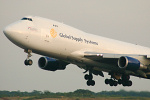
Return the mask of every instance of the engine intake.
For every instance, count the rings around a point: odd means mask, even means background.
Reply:
[[[123,57],[120,57],[118,61],[118,65],[120,68],[124,68],[128,70],[136,70],[140,69],[140,65],[141,67],[140,61],[134,58],[126,56],[121,56]]]
[[[68,63],[52,58],[46,57],[41,57],[38,62],[39,67],[42,69],[52,71],[60,70],[64,70],[66,67],[66,66]]]

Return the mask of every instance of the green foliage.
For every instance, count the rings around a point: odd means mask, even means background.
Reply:
[[[73,92],[63,93],[57,92],[59,93],[53,93],[49,91],[45,91],[43,92],[35,90],[34,90],[31,92],[27,92],[13,91],[9,92],[11,91],[0,91],[0,98],[3,97],[18,97],[16,96],[23,97],[30,97],[28,98],[26,99],[28,100],[36,99],[47,98],[77,98],[77,100],[79,100],[79,98],[93,98],[108,97],[134,97],[132,98],[137,97],[135,98],[140,97],[150,97],[150,92],[142,91],[141,92],[131,91],[128,92],[124,90],[116,91],[104,91],[96,93],[89,90],[88,90],[79,89]]]

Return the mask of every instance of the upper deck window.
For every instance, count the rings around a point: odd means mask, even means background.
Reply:
[[[32,19],[31,18],[27,18],[25,17],[20,20],[27,20],[32,21]]]

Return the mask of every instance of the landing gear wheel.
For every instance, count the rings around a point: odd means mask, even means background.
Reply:
[[[29,59],[32,55],[31,56],[32,50],[27,49],[23,51],[26,52],[28,54],[27,57],[27,58],[24,62],[25,65],[32,65],[33,63],[34,62],[30,59]]]
[[[116,81],[114,81],[114,86],[117,86],[118,84],[118,82]]]
[[[128,75],[123,74],[120,80],[120,78],[118,79],[117,79],[112,76],[112,74],[109,75],[111,75],[111,79],[105,79],[105,84],[109,85],[108,84],[111,86],[115,86],[119,85],[126,86],[132,86],[132,81],[130,80],[130,76]],[[118,81],[117,82],[117,80],[118,80]]]
[[[113,79],[105,79],[105,84],[109,85],[108,84],[111,86],[117,86],[118,85],[118,81],[117,81]]]
[[[91,79],[93,79],[93,76],[90,70],[89,69],[89,74],[86,74],[84,77],[86,81],[87,79],[87,86],[94,86],[95,85],[95,81]]]
[[[130,81],[123,81],[122,85],[125,86],[132,86],[132,81],[128,80]]]
[[[87,83],[88,86],[94,86],[95,85],[95,81],[93,80],[88,80]]]
[[[105,84],[109,84],[109,79],[105,79]]]
[[[28,62],[29,65],[32,65],[33,63],[33,61],[29,59]]]
[[[128,86],[132,86],[132,81],[129,80],[128,82]]]
[[[120,78],[118,81],[118,84],[122,84],[122,80]]]
[[[93,83],[90,85],[94,86],[95,85],[95,81],[93,79],[91,83]]]
[[[91,85],[90,81],[87,81],[87,86],[90,86]]]
[[[123,86],[127,86],[127,82],[125,81],[123,81],[122,84]]]
[[[92,80],[93,78],[92,74],[89,75],[87,74],[84,76],[85,80]]]
[[[111,78],[109,81],[109,85],[112,86],[114,85],[114,82]]]
[[[24,63],[26,65],[28,65],[28,60],[25,60]]]
[[[29,60],[25,60],[24,63],[26,65],[32,65],[33,63],[33,62],[30,58]]]
[[[120,83],[124,86],[132,86],[132,81],[130,80],[130,76],[128,75],[122,75],[122,83]]]
[[[89,75],[87,74],[84,76],[85,80],[88,80],[89,79]]]

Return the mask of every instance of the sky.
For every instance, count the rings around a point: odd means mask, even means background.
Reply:
[[[150,0],[0,0],[0,90],[4,90],[15,91],[19,90],[22,91],[29,91],[38,90],[42,91],[47,90],[53,92],[70,92],[74,91],[78,89],[88,89],[95,92],[106,91],[117,91],[123,89],[129,91],[150,91],[150,80],[134,77],[130,77],[133,83],[132,87],[122,87],[124,86],[110,87],[109,85],[105,85],[104,80],[111,77],[106,73],[104,73],[105,77],[93,76],[96,83],[94,87],[88,87],[84,78],[84,70],[79,68],[75,65],[71,64],[67,66],[66,70],[53,72],[43,70],[38,67],[38,60],[42,55],[32,54],[33,66],[25,66],[24,61],[27,56],[23,49],[19,48],[8,40],[3,33],[3,29],[8,25],[20,19],[25,16],[29,15],[33,15],[43,17],[61,22],[68,25],[76,28],[85,32],[102,36],[114,39],[150,47]]]

